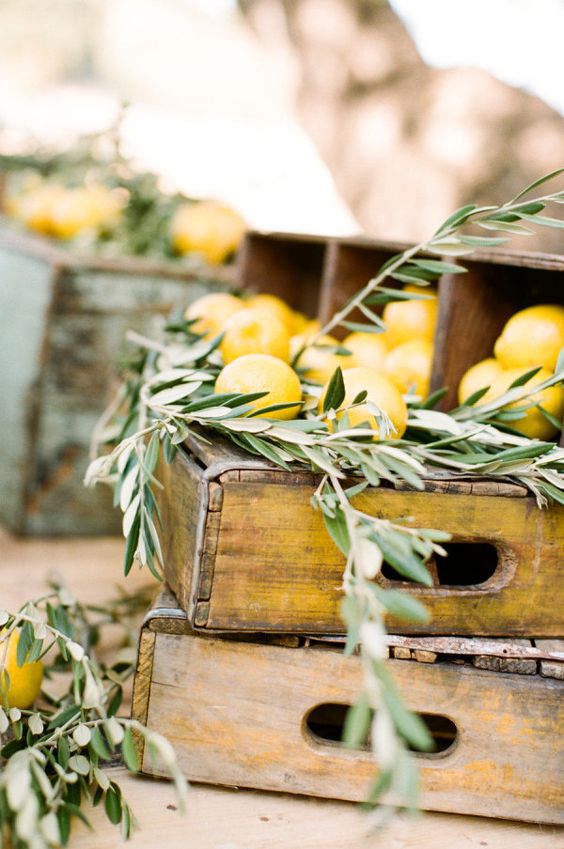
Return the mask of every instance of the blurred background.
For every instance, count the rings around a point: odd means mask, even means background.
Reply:
[[[159,173],[165,188],[183,191],[192,197],[220,197],[240,210],[251,227],[341,235],[365,232],[378,237],[411,240],[427,236],[444,216],[465,201],[503,201],[524,183],[564,163],[563,92],[564,61],[560,41],[564,26],[563,0],[477,0],[454,3],[442,0],[155,0],[0,0],[0,154],[27,151],[36,139],[64,149],[76,135],[110,126],[124,101],[130,105],[121,128],[123,148],[141,166]],[[534,246],[560,250],[560,231],[545,231]]]
[[[337,237],[364,233],[382,240],[414,241],[427,238],[453,209],[470,202],[505,202],[534,179],[564,165],[563,0],[259,0],[0,0],[0,387],[0,519],[19,534],[105,533],[119,528],[108,490],[83,488],[91,435],[116,383],[116,367],[132,357],[127,330],[149,333],[203,294],[236,283],[284,294],[290,286],[295,306],[314,316],[325,254],[321,240],[272,239],[256,236],[244,243],[239,266],[232,262],[246,228]],[[545,228],[532,237],[518,236],[508,246],[562,253],[562,230]],[[346,272],[355,283],[371,276],[384,258],[376,250]]]

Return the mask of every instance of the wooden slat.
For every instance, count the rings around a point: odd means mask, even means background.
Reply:
[[[155,730],[166,730],[177,751],[183,771],[195,780],[355,800],[365,798],[375,773],[370,753],[346,750],[311,737],[304,724],[310,711],[319,704],[352,704],[363,684],[359,658],[344,659],[342,653],[321,648],[294,649],[157,633],[148,723]],[[446,715],[457,725],[458,738],[453,750],[440,756],[419,755],[424,807],[496,817],[511,817],[539,822],[563,822],[558,733],[562,719],[562,684],[536,676],[502,675],[453,664],[412,664],[390,660],[390,669],[409,706],[418,712]],[[153,772],[146,757],[143,769]]]
[[[564,640],[536,639],[534,641],[536,648],[543,653],[546,657],[551,656],[551,658],[541,661],[540,666],[540,674],[544,676],[564,680],[564,663],[561,661],[564,660]],[[555,660],[554,655],[560,655],[560,662]]]
[[[238,281],[242,287],[255,291],[272,293],[281,297],[293,307],[312,317],[318,315],[320,286],[327,239],[313,236],[251,232],[247,234],[239,252],[238,263]]]
[[[414,650],[428,651],[444,655],[450,655],[471,656],[477,658],[488,657],[500,660],[550,660],[556,663],[564,663],[564,645],[562,641],[554,640],[535,640],[535,647],[530,639],[484,638],[438,637],[424,637],[389,635],[387,639],[390,646],[395,647],[403,647]]]
[[[410,516],[419,527],[438,527],[453,534],[455,541],[491,542],[498,549],[499,568],[487,582],[474,586],[424,588],[402,582],[404,587],[425,602],[433,617],[430,625],[420,626],[390,621],[390,629],[410,633],[475,635],[556,636],[564,632],[559,571],[564,535],[564,509],[556,507],[541,512],[530,498],[504,498],[502,502],[491,496],[430,494],[379,489],[366,491],[358,497],[358,506],[370,513],[395,520]],[[262,485],[259,480],[225,482],[220,528],[207,626],[216,630],[269,631],[304,633],[342,633],[343,627],[339,612],[343,559],[338,549],[329,542],[321,515],[309,503],[314,486],[285,486],[268,478]],[[183,604],[187,601],[178,572],[167,578]],[[170,527],[174,529],[182,514],[177,508]]]
[[[164,488],[156,492],[163,525],[169,531],[163,535],[163,553],[165,573],[170,584],[183,606],[189,613],[193,611],[196,599],[207,515],[207,482],[203,477],[200,469],[190,457],[178,451],[171,466],[161,460],[157,470],[157,476]]]

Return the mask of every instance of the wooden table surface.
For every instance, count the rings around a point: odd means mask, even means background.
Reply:
[[[549,827],[442,814],[425,814],[413,820],[396,822],[382,834],[371,834],[369,819],[353,804],[251,791],[222,789],[195,785],[189,795],[186,816],[178,815],[172,789],[167,782],[129,776],[123,768],[116,767],[112,770],[137,816],[141,827],[131,842],[132,847],[179,849],[325,849],[477,849],[564,849],[564,831]],[[146,574],[133,572],[126,582],[121,573],[122,542],[114,539],[80,540],[18,540],[0,529],[0,607],[9,609],[42,592],[47,578],[54,575],[64,580],[72,592],[85,601],[99,602],[111,596],[117,584],[131,589],[147,582]],[[77,826],[71,840],[71,849],[106,849],[122,845],[118,830],[109,824],[99,807],[90,814],[96,832],[90,832],[82,825]]]

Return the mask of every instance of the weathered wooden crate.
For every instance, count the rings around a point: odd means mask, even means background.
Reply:
[[[110,385],[115,378],[117,362],[125,350],[125,333],[129,328],[148,332],[155,317],[168,314],[174,306],[183,306],[213,288],[225,285],[225,270],[207,280],[169,264],[163,265],[133,259],[116,261],[80,258],[51,246],[43,239],[19,236],[0,230],[0,433],[0,519],[16,532],[30,534],[96,534],[119,530],[119,512],[112,509],[109,489],[85,490],[82,482],[87,462],[88,445],[94,425],[109,399]]]
[[[469,269],[467,274],[443,275],[438,284],[439,312],[434,344],[434,355],[431,390],[447,387],[448,391],[441,403],[442,409],[452,408],[457,402],[457,388],[461,377],[470,366],[492,353],[494,343],[510,315],[523,308],[538,303],[564,304],[564,256],[537,252],[516,252],[497,249],[493,251],[481,251],[472,257],[463,257],[458,261]],[[247,236],[239,259],[239,278],[242,285],[261,290],[271,290],[284,297],[295,307],[326,321],[379,270],[380,266],[392,256],[407,248],[406,244],[358,237],[341,239],[289,234],[251,232]],[[394,286],[393,281],[387,281],[386,286]]]
[[[147,617],[141,635],[133,701],[133,716],[168,737],[189,780],[358,801],[366,799],[377,770],[369,752],[344,749],[339,743],[347,706],[355,702],[363,683],[359,658],[345,658],[340,647],[320,642],[294,647],[202,637],[191,632],[186,617],[171,595],[165,593]],[[563,681],[543,677],[541,657],[551,656],[544,650],[527,646],[489,641],[442,640],[441,652],[412,653],[435,663],[419,663],[414,660],[389,660],[390,669],[408,706],[423,716],[437,744],[435,753],[414,755],[420,767],[423,809],[550,823],[564,823],[561,734]],[[480,669],[480,652],[506,670],[512,655],[520,656],[513,667],[527,674]],[[143,772],[162,774],[139,743]],[[409,656],[409,638],[403,638],[401,650]]]
[[[220,441],[211,446],[193,437],[169,467],[164,463],[158,470],[164,489],[160,495],[163,525],[165,576],[194,628],[220,632],[269,632],[310,634],[341,634],[344,627],[339,613],[344,557],[328,536],[320,512],[311,507],[310,498],[320,479],[306,472],[289,473]],[[424,602],[433,619],[425,625],[389,620],[388,629],[409,633],[472,635],[561,636],[564,632],[564,600],[560,572],[564,547],[564,508],[556,506],[542,512],[522,487],[494,482],[469,483],[439,478],[426,480],[426,492],[370,488],[356,498],[362,510],[388,519],[412,516],[416,526],[438,528],[453,534],[448,556],[430,564],[435,586],[427,588],[405,581],[386,567],[378,580],[382,585],[403,587]]]

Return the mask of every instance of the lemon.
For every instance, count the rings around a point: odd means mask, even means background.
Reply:
[[[247,306],[254,309],[259,309],[270,313],[280,320],[287,328],[290,335],[294,333],[294,326],[295,316],[294,312],[282,299],[275,295],[264,293],[260,293],[249,298],[246,302]]]
[[[246,354],[267,354],[285,361],[289,360],[289,344],[290,336],[286,325],[272,313],[258,309],[248,308],[240,311],[231,316],[226,322],[223,329],[224,335],[219,349],[226,364]]]
[[[361,366],[379,369],[383,367],[385,358],[388,353],[388,346],[384,338],[384,334],[377,334],[365,332],[352,332],[343,341],[342,346],[351,351],[350,366]]]
[[[433,344],[427,339],[413,339],[397,346],[387,355],[384,364],[384,372],[403,393],[412,392],[422,397],[426,397],[429,391],[433,354]]]
[[[22,197],[17,209],[17,217],[30,229],[39,233],[48,235],[52,234],[54,203],[66,192],[62,186],[50,183],[44,183],[36,189],[27,193]]]
[[[36,700],[40,691],[43,674],[43,665],[39,660],[31,663],[26,662],[20,667],[17,662],[17,647],[19,636],[19,630],[15,629],[8,638],[6,647],[6,642],[0,642],[0,704],[7,702],[8,706],[23,709],[29,708]],[[9,677],[9,684],[6,678],[6,671]]]
[[[306,332],[311,324],[315,323],[319,329],[320,324],[317,320],[312,320],[307,316],[299,311],[293,311],[292,324],[292,334],[297,335]]]
[[[243,393],[268,392],[264,397],[251,403],[254,411],[276,404],[298,402],[295,406],[269,414],[259,414],[259,417],[269,417],[286,420],[295,419],[299,413],[302,396],[300,381],[297,375],[289,365],[280,359],[266,354],[257,353],[244,355],[234,360],[224,367],[218,376],[215,386],[215,393]]]
[[[290,359],[292,360],[305,345],[318,333],[321,328],[320,322],[316,319],[308,321],[301,332],[290,337]]]
[[[398,439],[404,434],[407,424],[408,413],[406,404],[399,391],[387,377],[374,369],[363,367],[355,367],[342,371],[345,389],[345,396],[342,406],[350,405],[361,392],[367,391],[367,399],[387,414],[392,424],[393,430],[386,438]],[[374,433],[374,440],[380,439],[379,426],[376,418],[363,403],[346,412],[352,428],[367,422]],[[329,383],[327,383],[323,390],[319,403],[319,411],[323,412],[323,404]]]
[[[491,386],[494,380],[502,374],[503,370],[496,358],[491,357],[483,360],[470,367],[461,378],[458,389],[458,399],[461,404],[472,395],[479,390]],[[483,400],[478,403],[484,403]]]
[[[226,321],[233,315],[244,308],[244,304],[242,300],[228,293],[222,292],[218,292],[205,295],[193,302],[185,312],[185,319],[190,320],[196,320],[191,329],[196,333],[205,335],[209,340],[221,332]]]
[[[435,293],[427,287],[420,287],[413,285],[405,285],[404,291],[417,293],[423,295],[432,295],[431,299],[397,301],[387,304],[383,312],[383,319],[387,328],[386,334],[389,347],[392,348],[406,341],[417,338],[433,341],[437,315],[437,298]]]
[[[172,218],[170,230],[173,247],[179,254],[196,253],[212,264],[221,264],[239,247],[245,230],[245,222],[237,212],[226,205],[213,201],[201,201],[203,202],[181,204],[176,210]]]
[[[560,350],[564,347],[564,307],[555,305],[538,305],[518,311],[509,319],[495,345],[494,353],[503,368],[543,366],[548,369],[554,370]]]
[[[552,438],[558,431],[548,420],[537,407],[532,407],[525,412],[523,418],[506,422],[509,426],[530,438],[545,440]],[[531,402],[539,404],[557,419],[561,421],[564,415],[564,389],[560,386],[553,386],[534,394],[529,398],[511,403],[508,408],[523,406]],[[481,399],[480,404],[484,404],[497,398],[505,392],[514,381],[524,373],[524,369],[520,367],[503,371],[494,380],[489,391]],[[548,379],[552,374],[546,369],[542,369],[521,388],[524,397],[536,385]]]
[[[63,239],[71,239],[86,231],[92,231],[96,232],[102,229],[109,229],[116,221],[120,205],[115,195],[103,187],[99,186],[90,188],[78,188],[64,191],[53,203],[51,229],[52,233],[57,237]]]
[[[308,380],[322,384],[329,380],[337,367],[347,368],[351,361],[351,357],[339,354],[326,347],[317,347],[311,346],[306,348],[301,355],[297,363],[297,367],[304,370],[305,376]],[[340,346],[339,341],[330,335],[324,335],[317,340],[316,345],[329,346]]]

